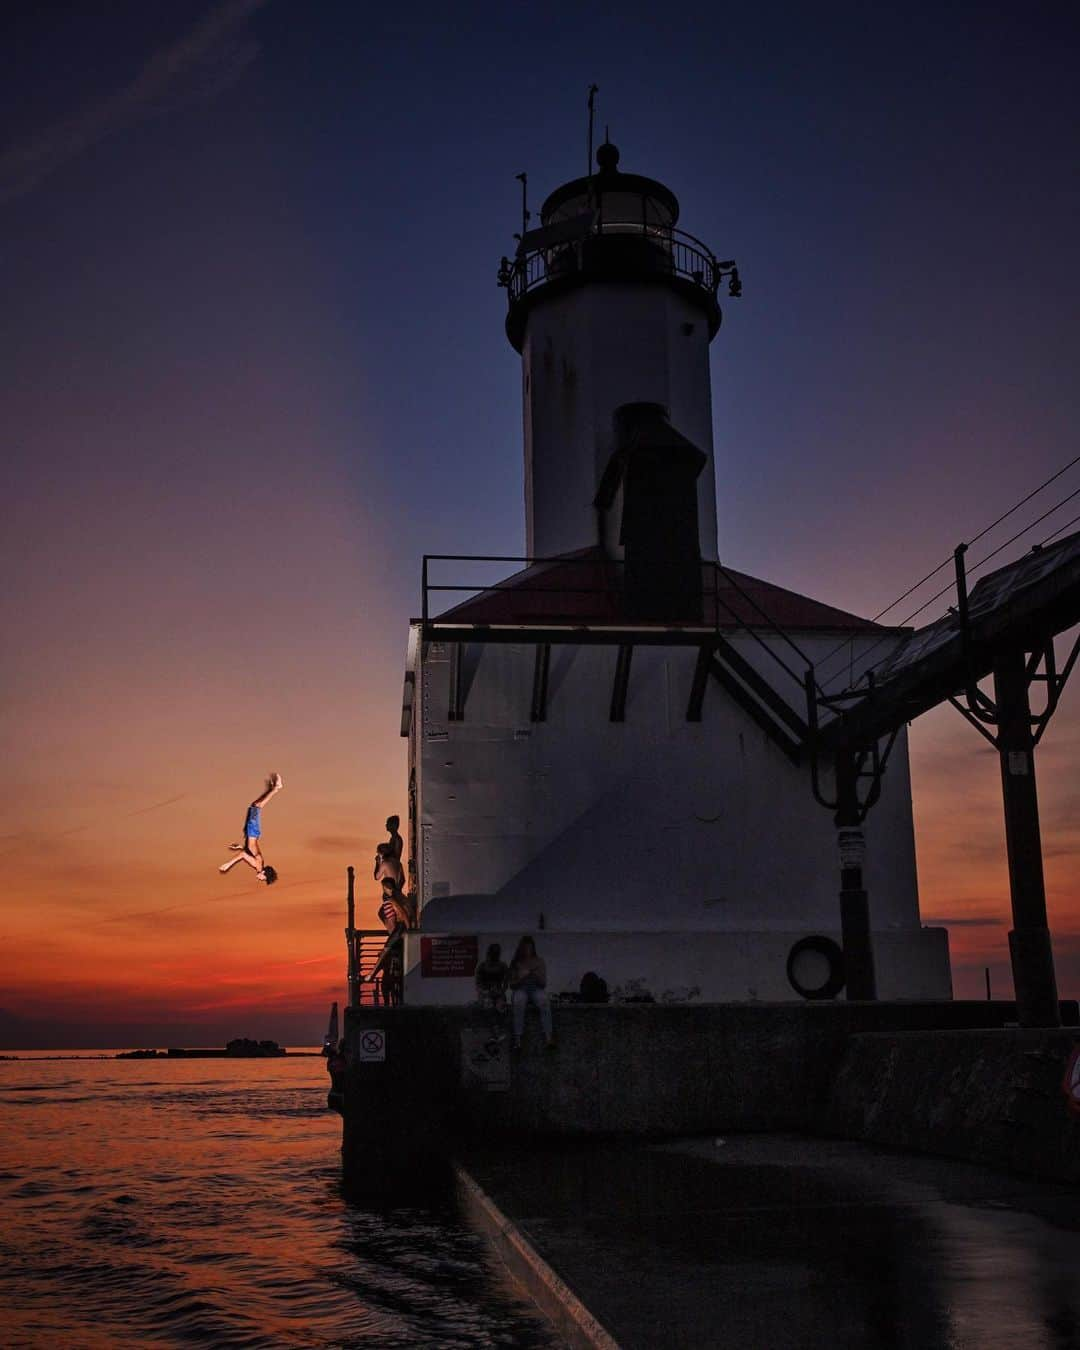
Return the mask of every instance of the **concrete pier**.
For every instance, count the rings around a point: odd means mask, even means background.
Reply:
[[[1051,1350],[1080,1344],[1080,1240],[1075,1187],[1018,1178],[965,1164],[885,1152],[865,1145],[773,1133],[654,1144],[588,1144],[476,1149],[460,1162],[470,1212],[518,1280],[550,1317],[569,1346],[625,1350],[815,1350],[819,1347],[857,1347],[861,1350]]]
[[[658,1138],[695,1134],[788,1131],[885,1143],[897,1148],[945,1155],[1059,1180],[1080,1180],[1080,1123],[1068,1115],[1060,1085],[1068,1055],[1079,1038],[1076,1002],[1062,1004],[1063,1031],[1023,1031],[1003,1025],[1015,1019],[1014,1005],[998,1003],[839,1003],[797,1005],[564,1005],[555,1010],[556,1049],[546,1051],[531,1015],[521,1053],[512,1054],[505,1032],[474,1008],[349,1009],[346,1016],[347,1071],[339,1105],[344,1118],[343,1157],[346,1180],[354,1186],[391,1185],[395,1171],[444,1158],[476,1139],[575,1139],[620,1136]]]

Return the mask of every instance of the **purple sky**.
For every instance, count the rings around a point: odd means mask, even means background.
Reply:
[[[406,619],[416,610],[421,553],[523,550],[519,365],[502,332],[505,301],[494,274],[518,224],[518,171],[528,170],[532,204],[585,167],[585,90],[593,79],[625,169],[659,177],[679,195],[684,226],[740,265],[745,297],[728,305],[713,356],[721,558],[733,566],[871,615],[1078,451],[1078,18],[1073,6],[758,6],[728,13],[714,5],[372,7],[262,0],[153,6],[122,0],[105,7],[9,5],[0,44],[3,430],[4,694],[4,1006],[18,1017],[58,1016],[107,1029],[203,1018],[208,1032],[309,1039],[340,984],[340,888],[345,863],[366,859],[387,808],[405,809],[398,701]],[[984,963],[1004,982],[1007,911],[996,762],[947,709],[915,726],[913,748],[924,913],[953,919],[959,992],[979,993]],[[1040,751],[1052,921],[1061,932],[1062,992],[1080,993],[1080,895],[1075,777],[1080,705],[1072,688]],[[293,770],[279,825],[296,889],[268,901],[237,886],[220,900],[207,864],[265,769]],[[262,956],[287,951],[307,974],[276,1012],[266,1002],[289,981],[252,982],[252,942]],[[1075,469],[1017,519],[1021,526],[1080,485]],[[1004,556],[1015,554],[1080,512],[1079,497]]]

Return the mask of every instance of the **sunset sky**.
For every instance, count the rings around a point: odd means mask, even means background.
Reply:
[[[3,585],[0,1046],[216,1043],[239,1033],[310,1044],[343,989],[344,868],[357,864],[366,921],[375,914],[368,862],[387,812],[406,814],[404,744],[398,736],[402,660],[424,552],[523,552],[520,366],[502,331],[505,301],[494,274],[519,225],[519,171],[528,170],[531,204],[585,167],[585,91],[592,80],[626,170],[658,176],[680,196],[683,226],[738,263],[745,287],[712,347],[721,560],[869,616],[1079,452],[1080,214],[1079,22],[1074,6],[753,5],[389,5],[283,0],[115,0],[107,6],[8,5],[0,49],[0,213]],[[923,916],[950,925],[956,993],[981,997],[984,965],[1007,995],[1009,910],[997,756],[948,708],[915,723],[912,751]],[[1080,996],[1080,676],[1038,750],[1049,907],[1062,994]],[[265,851],[282,880],[267,891],[243,867],[221,879],[215,869],[266,773],[282,771],[287,790],[265,810]],[[974,551],[973,560],[1080,486],[1078,465]],[[1010,559],[1080,512],[1079,496],[1001,556]]]

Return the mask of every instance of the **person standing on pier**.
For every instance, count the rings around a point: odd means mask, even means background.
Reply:
[[[238,863],[243,862],[255,870],[257,879],[270,886],[279,878],[276,870],[265,863],[261,851],[261,809],[284,787],[280,773],[273,773],[268,780],[263,793],[248,805],[244,826],[244,843],[230,843],[229,848],[236,855],[218,867],[219,872],[226,874]]]
[[[513,1050],[519,1050],[523,1033],[525,1013],[528,1004],[535,1006],[539,1012],[547,1049],[554,1049],[554,1041],[551,1008],[546,994],[546,963],[537,953],[534,939],[524,935],[519,942],[510,966],[508,982],[511,991],[512,1005]]]
[[[389,837],[387,842],[401,871],[401,883],[404,887],[404,872],[402,863],[403,851],[403,839],[400,833],[400,818],[396,815],[390,815],[385,822]]]

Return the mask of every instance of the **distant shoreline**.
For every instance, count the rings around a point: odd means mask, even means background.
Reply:
[[[43,1062],[89,1060],[115,1061],[120,1059],[140,1061],[173,1060],[190,1058],[243,1059],[271,1059],[309,1057],[323,1057],[320,1049],[284,1049],[272,1054],[253,1052],[230,1052],[220,1048],[186,1048],[174,1047],[168,1050],[145,1050],[123,1051],[114,1049],[78,1051],[28,1051],[0,1052],[0,1062]]]

